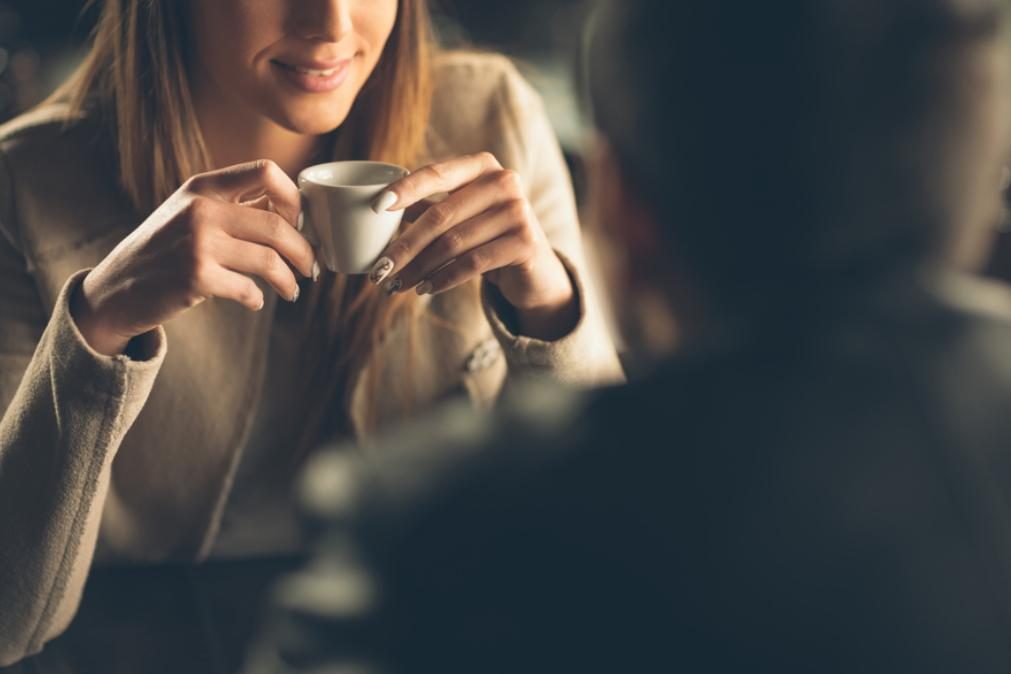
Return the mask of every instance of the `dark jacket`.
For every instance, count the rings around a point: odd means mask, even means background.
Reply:
[[[632,385],[578,398],[542,386],[514,391],[512,407],[480,424],[456,410],[391,437],[354,467],[330,451],[320,455],[306,478],[306,498],[331,535],[315,563],[331,560],[332,579],[359,568],[357,601],[310,607],[293,596],[279,619],[316,639],[286,642],[291,655],[310,642],[321,660],[363,659],[403,672],[550,671],[1011,672],[1011,303],[1005,290],[957,276],[896,283],[835,306],[830,316],[683,356]],[[292,618],[307,611],[316,617],[309,623]]]

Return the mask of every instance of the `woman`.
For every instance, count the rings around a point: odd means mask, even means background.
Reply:
[[[37,651],[71,621],[91,560],[186,560],[285,552],[299,547],[288,495],[292,470],[307,447],[332,435],[359,436],[461,390],[480,405],[492,402],[506,376],[533,370],[569,381],[593,383],[621,376],[615,355],[584,284],[576,216],[560,153],[535,95],[501,57],[436,53],[423,0],[357,0],[346,2],[106,0],[91,51],[80,68],[49,104],[3,127],[0,187],[0,405],[0,665]],[[415,172],[392,186],[376,207],[409,209],[400,232],[368,279],[321,274],[312,249],[297,230],[299,200],[292,178],[305,166],[332,158],[369,158],[403,164]],[[430,208],[428,197],[450,195]]]

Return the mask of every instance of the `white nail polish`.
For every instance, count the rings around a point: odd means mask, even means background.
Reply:
[[[394,262],[389,258],[384,256],[377,261],[370,272],[369,278],[372,283],[377,285],[383,281],[393,270],[394,266]]]
[[[296,285],[290,301],[293,303],[297,302],[298,299],[300,294],[300,286]]]
[[[299,233],[303,230],[304,224],[304,214],[300,211],[297,217],[296,222],[296,229]]]
[[[416,292],[419,296],[426,295],[431,293],[433,289],[433,284],[429,281],[425,281],[416,287]]]
[[[312,279],[314,283],[318,281],[321,272],[320,267],[318,261],[314,261],[312,269]]]
[[[379,214],[389,209],[398,199],[397,195],[392,190],[384,190],[376,199],[373,205],[373,209],[376,214]]]

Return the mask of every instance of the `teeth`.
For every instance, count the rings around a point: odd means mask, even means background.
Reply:
[[[307,74],[312,76],[325,77],[331,75],[336,72],[336,69],[322,70],[317,70],[298,67],[296,65],[295,70],[300,73]]]
[[[298,73],[318,77],[327,77],[333,75],[338,69],[334,68],[326,70],[311,69],[288,64],[281,64],[289,69]]]

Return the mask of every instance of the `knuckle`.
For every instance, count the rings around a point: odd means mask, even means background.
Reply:
[[[210,213],[213,207],[212,199],[200,195],[196,195],[187,202],[184,212],[191,226],[198,226],[207,221],[210,217]]]
[[[517,195],[523,194],[522,182],[518,173],[512,169],[503,169],[498,172],[496,178],[501,188],[510,194]]]
[[[391,244],[388,250],[388,256],[398,263],[409,255],[411,250],[411,247],[408,241],[405,237],[401,237]]]
[[[267,159],[259,159],[254,162],[254,169],[261,178],[269,178],[279,168],[273,160]]]
[[[260,263],[261,268],[266,275],[272,275],[278,273],[282,264],[279,255],[273,250],[268,248],[263,251]]]
[[[208,174],[204,173],[199,173],[189,177],[189,178],[185,180],[182,186],[183,189],[189,192],[199,192],[206,184],[208,180]]]
[[[418,170],[402,178],[395,183],[391,185],[391,191],[394,191],[398,197],[408,194],[414,193],[420,180],[427,174],[427,167]]]
[[[538,242],[539,238],[538,233],[533,227],[528,225],[518,228],[515,235],[522,245],[528,248],[535,246]]]
[[[447,176],[445,169],[441,164],[433,164],[426,167],[425,172],[432,178],[437,181],[442,182],[446,180]]]
[[[198,259],[193,261],[190,274],[190,290],[199,295],[208,295],[211,287],[213,272],[213,265],[208,259]]]
[[[278,215],[267,218],[264,226],[265,234],[269,241],[276,243],[284,239],[285,231],[289,226]]]
[[[193,227],[187,239],[189,257],[194,265],[204,261],[210,257],[210,253],[211,247],[208,234],[202,227]]]
[[[252,280],[248,280],[243,285],[241,292],[241,301],[251,304],[256,304],[260,301],[262,294],[257,285]]]
[[[469,254],[462,259],[461,264],[462,269],[469,274],[478,274],[482,272],[486,261],[483,253],[482,253],[476,251]]]
[[[510,219],[516,222],[525,222],[529,220],[529,206],[526,199],[516,198],[509,200],[505,206],[506,213]]]
[[[441,202],[429,208],[429,223],[434,227],[439,228],[448,226],[453,220],[455,213],[453,207],[445,202]]]
[[[483,165],[489,167],[499,167],[500,164],[497,158],[492,152],[487,151],[483,151],[475,154],[475,159]]]
[[[463,251],[464,245],[463,237],[458,230],[452,230],[443,235],[440,245],[441,249],[440,252],[447,257],[454,257]]]

